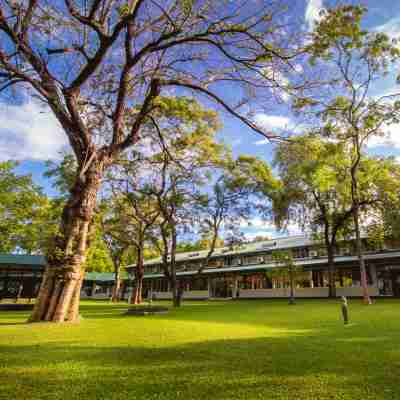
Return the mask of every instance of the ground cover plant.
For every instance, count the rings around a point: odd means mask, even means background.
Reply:
[[[364,307],[359,300],[350,300],[350,325],[346,326],[340,321],[340,300],[298,300],[296,306],[290,308],[285,300],[185,302],[181,309],[171,309],[167,315],[147,316],[143,317],[123,315],[128,305],[121,303],[112,304],[100,301],[82,302],[81,311],[83,318],[80,324],[55,325],[47,323],[25,324],[28,312],[0,312],[0,399],[139,399],[308,399],[399,399],[398,378],[400,370],[399,300],[378,300],[372,307]]]

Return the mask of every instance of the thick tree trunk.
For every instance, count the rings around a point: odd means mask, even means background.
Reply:
[[[119,260],[114,262],[115,268],[114,275],[115,275],[114,279],[114,283],[112,291],[111,301],[113,302],[117,302],[119,301],[119,297],[121,286],[121,279],[120,264]]]
[[[131,298],[131,304],[141,304],[142,302],[142,287],[143,278],[141,277],[137,278],[135,278],[135,284]]]
[[[61,322],[67,321],[77,322],[79,318],[79,306],[80,292],[84,275],[83,269],[86,259],[86,253],[88,241],[89,226],[92,220],[98,190],[100,186],[103,169],[102,163],[92,163],[82,179],[80,175],[71,191],[71,195],[63,211],[60,233],[55,239],[53,248],[47,258],[48,264],[46,268],[32,314],[29,321],[34,322],[44,321]]]

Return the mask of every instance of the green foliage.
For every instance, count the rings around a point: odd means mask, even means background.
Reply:
[[[282,182],[282,189],[274,205],[274,211],[278,225],[284,227],[289,221],[294,220],[306,229],[323,236],[325,226],[329,225],[329,236],[333,233],[333,229],[337,229],[337,236],[347,236],[352,230],[352,212],[351,173],[352,153],[343,141],[328,141],[317,136],[304,135],[292,140],[289,144],[282,144],[277,147],[274,164],[278,169]],[[374,224],[378,223],[377,217],[382,223],[382,213],[391,204],[390,208],[399,203],[399,167],[393,159],[377,158],[365,156],[360,162],[358,176],[359,198],[364,224],[371,223],[371,219],[374,214]]]
[[[193,241],[180,241],[180,242],[177,247],[177,253],[190,252],[192,251],[207,250],[210,248],[210,245],[212,238],[210,234],[209,235],[205,235],[201,238],[199,240]],[[224,246],[224,242],[222,238],[217,238],[215,247],[217,248],[222,247]]]
[[[343,47],[348,51],[361,48],[367,32],[361,28],[361,24],[362,18],[366,12],[366,8],[360,5],[352,6],[348,5],[344,5],[328,10],[322,14],[322,19],[316,27],[313,39],[313,43],[308,46],[308,50],[312,55],[311,62],[314,63],[317,58],[321,58],[325,60],[329,60],[333,58],[332,48],[335,43],[339,41],[343,42]]]
[[[53,187],[59,191],[60,195],[64,198],[68,196],[73,185],[75,183],[77,171],[77,163],[75,158],[73,154],[68,153],[63,156],[62,160],[58,163],[50,160],[46,162],[47,171],[43,174],[47,178],[53,180]]]
[[[93,239],[88,250],[86,263],[85,266],[85,270],[88,272],[114,272],[114,265],[112,260],[108,249],[101,237],[98,234],[95,239]]]
[[[18,175],[15,171],[17,163],[9,161],[7,162],[0,162],[0,233],[1,237],[0,244],[0,252],[12,252],[16,250],[30,252],[39,252],[45,245],[49,219],[48,215],[53,213],[53,203],[42,194],[41,189],[33,184],[31,175]]]
[[[267,272],[267,275],[271,277],[279,277],[283,279],[289,281],[292,277],[294,282],[296,281],[296,274],[297,274],[303,271],[302,267],[295,264],[294,258],[292,252],[289,250],[277,250],[272,252],[272,259],[277,265],[272,269]]]
[[[137,0],[130,0],[130,2],[128,2],[125,4],[119,7],[118,10],[120,17],[123,18],[131,14],[135,8],[136,4],[137,4]]]
[[[326,224],[335,224],[347,213],[351,199],[351,190],[349,173],[349,163],[346,157],[345,148],[342,143],[329,142],[314,136],[305,135],[299,136],[287,143],[283,143],[278,146],[275,155],[274,164],[278,169],[281,180],[281,190],[274,203],[274,213],[279,227],[285,227],[289,221],[293,220],[303,227],[318,233]],[[339,227],[343,229],[348,222],[348,216]]]
[[[192,11],[192,9],[195,3],[195,0],[179,0],[179,4],[182,10],[185,15],[189,15]]]
[[[237,160],[229,161],[226,166],[227,172],[227,184],[233,188],[247,187],[253,190],[254,194],[257,193],[272,198],[279,189],[280,185],[279,181],[275,178],[269,165],[264,161],[256,157],[248,155],[240,155]]]

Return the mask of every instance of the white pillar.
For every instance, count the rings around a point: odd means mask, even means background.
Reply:
[[[232,297],[233,298],[235,299],[237,297],[238,289],[238,277],[235,275],[233,279]]]
[[[208,291],[208,297],[211,298],[212,296],[211,278],[209,278],[207,279]]]

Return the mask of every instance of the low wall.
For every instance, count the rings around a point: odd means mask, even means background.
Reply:
[[[183,294],[183,299],[207,299],[209,296],[208,290],[199,290],[197,291],[185,291]],[[167,299],[172,299],[172,292],[153,292],[153,297],[156,301],[156,299],[162,300]]]
[[[285,298],[289,297],[290,293],[290,289],[277,288],[279,289],[259,289],[255,290],[251,289],[241,289],[239,293],[239,298]],[[312,297],[328,297],[329,289],[324,287],[319,287],[317,288],[300,288],[295,290],[295,297],[309,298]]]
[[[106,299],[110,298],[111,295],[106,293],[99,293],[92,295],[87,295],[86,292],[82,291],[81,294],[80,298],[83,299]]]
[[[290,294],[290,289],[240,289],[239,298],[288,298]],[[295,297],[302,298],[321,298],[329,296],[329,288],[325,287],[316,287],[314,288],[299,288],[295,290]],[[362,287],[339,287],[335,289],[337,297],[343,296],[350,297],[362,297]],[[374,286],[369,286],[369,296],[378,296],[379,292],[378,288]]]
[[[337,289],[336,287],[336,292],[337,296],[356,297],[362,297],[363,295],[362,288],[360,287],[338,287]],[[377,287],[375,286],[368,286],[368,289],[369,295],[375,297],[375,296],[379,296],[379,291]]]

